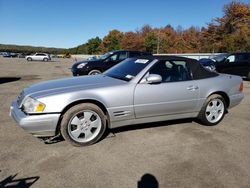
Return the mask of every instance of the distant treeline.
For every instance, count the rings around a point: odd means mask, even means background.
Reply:
[[[98,37],[89,39],[86,43],[73,48],[66,49],[56,48],[50,48],[26,46],[6,45],[0,45],[0,51],[21,52],[46,52],[56,54],[63,54],[67,53],[74,54],[100,54],[109,51],[123,49],[147,51],[154,53],[181,53],[222,52],[245,51],[250,51],[250,4],[237,1],[233,1],[230,3],[225,5],[223,9],[223,17],[213,19],[206,27],[198,28],[193,26],[184,30],[181,26],[174,28],[170,25],[166,25],[165,27],[157,28],[153,28],[149,25],[144,25],[142,28],[135,31],[123,32],[115,29],[111,31],[102,39]]]
[[[67,52],[67,49],[59,48],[52,48],[42,47],[26,46],[16,45],[0,44],[0,51],[3,52],[7,52],[24,53],[28,53],[41,52],[53,54],[63,54]]]

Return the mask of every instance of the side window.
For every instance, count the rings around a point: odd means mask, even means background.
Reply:
[[[123,60],[127,58],[127,52],[122,52],[118,54],[120,55],[119,56],[118,60],[122,61]]]
[[[116,61],[118,58],[118,54],[115,54],[111,56],[110,59],[112,61]]]
[[[228,62],[232,63],[235,62],[235,58],[236,60],[235,55],[231,55],[227,57]]]
[[[162,78],[162,82],[168,82],[183,81],[190,80],[191,78],[190,73],[188,69],[187,64],[185,61],[161,61],[154,65],[153,67],[149,72],[149,74],[157,74],[161,76]]]

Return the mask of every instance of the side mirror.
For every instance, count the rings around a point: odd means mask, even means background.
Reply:
[[[162,77],[160,75],[156,74],[149,74],[145,79],[145,83],[151,84],[155,84],[163,82],[162,81]]]

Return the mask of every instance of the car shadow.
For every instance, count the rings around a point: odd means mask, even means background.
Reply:
[[[16,187],[21,188],[26,188],[30,187],[40,178],[39,176],[35,176],[26,178],[22,178],[16,179],[17,174],[13,175],[12,175],[6,178],[0,182],[0,188],[6,188],[4,187],[12,188]]]
[[[136,130],[152,128],[157,127],[169,126],[174,125],[189,123],[194,122],[192,121],[199,123],[196,119],[192,118],[185,118],[187,119],[172,120],[157,122],[148,123],[131,125],[127,125],[122,127],[111,129],[107,129],[102,137],[98,142],[99,142],[105,139],[115,137],[115,134],[120,132],[124,132]],[[46,137],[39,138],[43,143],[48,144],[55,144],[64,141],[64,138],[60,134],[54,137],[50,137],[46,138]]]
[[[169,126],[179,124],[190,123],[194,121],[197,121],[192,118],[185,118],[187,119],[172,120],[157,122],[148,123],[140,124],[131,125],[127,125],[123,127],[116,128],[109,130],[114,134],[120,132],[132,131],[134,130],[145,129],[149,128],[158,127]]]
[[[13,82],[17,81],[21,79],[21,77],[0,77],[0,84],[8,83],[9,82]]]

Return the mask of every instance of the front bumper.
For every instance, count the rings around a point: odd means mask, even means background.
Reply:
[[[12,103],[10,109],[10,115],[23,129],[37,137],[51,136],[55,136],[56,132],[56,128],[60,117],[60,114],[46,114],[32,115],[28,115],[23,112],[19,107],[18,109],[17,102],[15,101],[13,102]]]
[[[89,71],[89,69],[85,67],[86,68],[79,69],[74,67],[70,69],[72,70],[71,71],[73,75],[73,76],[88,75]]]

